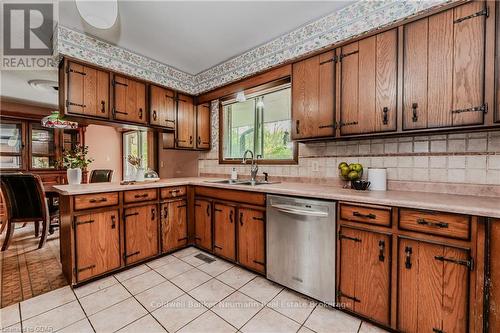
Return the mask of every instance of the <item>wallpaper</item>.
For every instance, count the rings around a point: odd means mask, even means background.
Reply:
[[[290,60],[353,37],[393,23],[408,17],[456,0],[380,0],[378,1],[359,1],[339,11],[302,26],[292,31],[200,73],[196,74],[186,73],[167,65],[128,50],[115,46],[93,37],[70,29],[59,25],[55,35],[58,55],[66,55],[133,76],[150,81],[184,92],[195,95],[224,85],[278,65]]]

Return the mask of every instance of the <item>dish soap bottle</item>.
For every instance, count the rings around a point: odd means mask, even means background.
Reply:
[[[236,167],[233,167],[231,171],[231,180],[236,181],[238,177],[237,172],[237,171]]]

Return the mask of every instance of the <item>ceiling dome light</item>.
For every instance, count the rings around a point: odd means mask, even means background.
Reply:
[[[117,19],[118,15],[118,0],[103,0],[99,1],[93,0],[75,0],[76,6],[81,17],[90,25],[96,28],[101,29],[108,29],[112,27],[115,23]]]
[[[36,89],[52,92],[53,93],[57,93],[58,89],[58,83],[57,81],[47,80],[36,79],[32,80],[29,80],[28,83],[30,86]]]

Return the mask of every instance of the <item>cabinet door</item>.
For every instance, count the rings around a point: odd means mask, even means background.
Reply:
[[[500,332],[500,284],[497,282],[500,281],[500,219],[494,219],[490,224],[490,249],[489,254],[490,274],[489,281],[497,281],[489,284],[489,316],[488,320],[489,324],[489,332]]]
[[[113,83],[114,89],[114,106],[113,111],[114,119],[139,123],[146,123],[145,104],[146,106],[146,88],[144,83],[140,82],[117,75],[115,75]]]
[[[231,260],[235,260],[235,218],[236,216],[235,207],[222,204],[214,204],[214,253]]]
[[[67,97],[66,105],[68,113],[73,113],[96,117],[108,118],[109,114],[109,73],[86,66],[70,62],[67,63],[68,68],[67,71],[68,78]]]
[[[292,139],[298,139],[334,136],[335,132],[334,88],[334,51],[330,51],[319,55],[293,64],[292,73]]]
[[[150,114],[150,124],[158,126],[165,126],[165,120],[166,100],[165,95],[166,89],[157,86],[151,85],[150,88],[150,102],[149,106]]]
[[[197,245],[206,249],[212,252],[212,228],[211,211],[212,205],[210,201],[201,199],[195,199],[195,241]]]
[[[363,134],[390,131],[394,131],[398,128],[396,123],[397,103],[397,28],[344,46],[340,50],[339,60],[340,74],[340,123],[341,135]]]
[[[125,239],[125,252],[124,256],[127,265],[135,262],[158,254],[158,217],[157,206],[153,204],[124,209]]]
[[[391,258],[390,243],[391,239],[389,235],[373,232],[342,227],[340,233],[340,264],[339,301],[345,304],[352,311],[376,321],[385,324],[389,324],[390,314],[390,266]]]
[[[78,282],[82,281],[120,267],[119,214],[118,210],[108,211],[77,216],[75,219],[76,263],[76,273]]]
[[[408,24],[404,26],[404,36],[403,129],[413,129],[434,128],[467,125],[483,124],[485,111],[484,107],[484,60],[485,24],[486,20],[484,15],[468,16],[479,13],[485,9],[485,2],[471,2]]]
[[[210,107],[210,103],[204,103],[206,104],[201,104],[197,106],[196,129],[196,133],[197,137],[196,146],[199,149],[210,149],[210,120],[211,116]]]
[[[185,95],[179,94],[177,108],[177,146],[183,148],[194,148],[194,140],[195,118],[195,109],[192,97]]]
[[[245,208],[239,208],[238,245],[238,261],[240,264],[253,270],[265,273],[265,222],[264,211]]]
[[[163,204],[161,208],[162,214],[162,252],[165,252],[185,246],[187,243],[187,203],[185,199],[167,202]]]
[[[413,240],[401,239],[399,244],[398,319],[398,329],[405,332],[467,332],[468,277],[469,269],[465,264],[469,259],[468,251],[450,247]]]

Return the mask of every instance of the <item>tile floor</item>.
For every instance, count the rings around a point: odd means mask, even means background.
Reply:
[[[142,332],[202,332],[206,333],[241,332],[329,332],[383,332],[383,330],[337,310],[320,305],[315,302],[252,273],[220,259],[207,263],[195,257],[200,251],[192,247],[102,279],[73,290],[67,286],[1,309],[0,318],[2,332]]]

